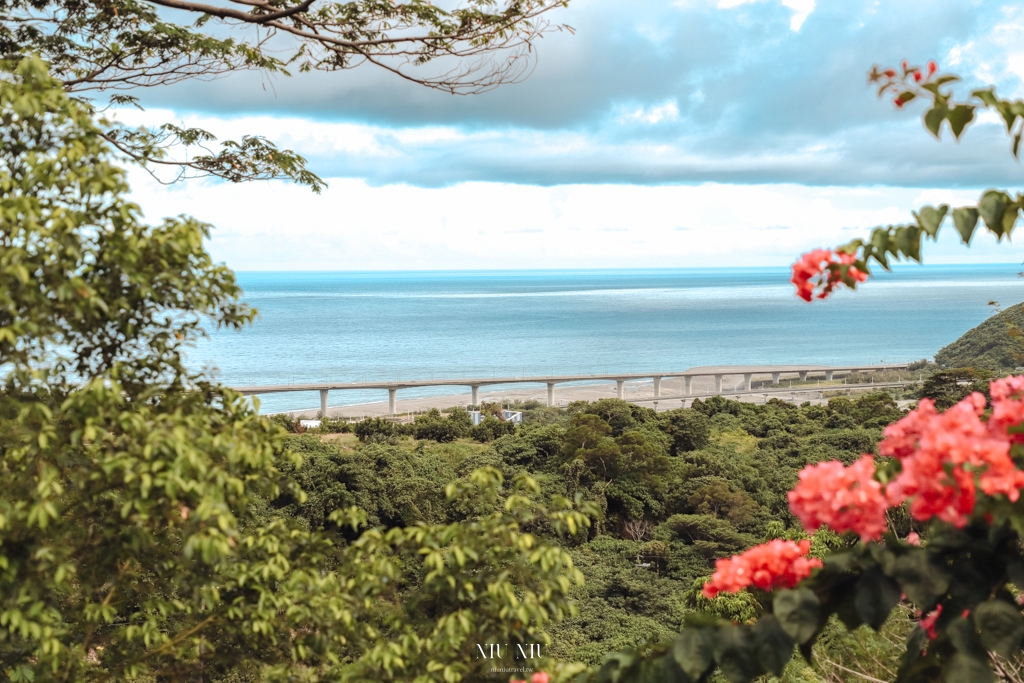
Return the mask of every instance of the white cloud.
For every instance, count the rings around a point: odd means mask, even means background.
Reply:
[[[650,124],[656,124],[665,120],[670,121],[678,119],[679,115],[678,103],[674,100],[670,100],[659,105],[655,105],[647,108],[642,107],[638,107],[624,114],[621,119],[627,122],[638,122]]]
[[[790,23],[790,29],[796,32],[800,30],[806,20],[814,10],[816,5],[816,0],[780,0],[781,4],[794,11]],[[760,0],[718,0],[717,6],[721,9],[730,9],[739,6],[759,1]]]
[[[318,154],[337,153],[377,156],[389,156],[395,154],[382,139],[382,129],[362,124],[339,122],[322,122],[303,118],[283,116],[218,116],[206,114],[186,113],[179,114],[170,110],[158,109],[138,110],[131,107],[113,111],[113,117],[130,126],[153,125],[170,122],[180,126],[204,128],[222,139],[236,138],[243,133],[258,132],[281,146]],[[452,141],[459,136],[453,128],[424,127],[404,130],[402,142]]]
[[[543,187],[495,183],[469,183],[434,189],[403,185],[369,186],[360,180],[332,179],[323,196],[279,181],[236,185],[205,181],[164,188],[137,171],[133,175],[134,195],[151,221],[185,212],[215,225],[210,247],[215,257],[238,270],[368,270],[744,266],[789,264],[801,252],[817,246],[833,246],[866,234],[871,226],[908,221],[910,209],[924,202],[967,203],[977,193],[905,188],[861,188],[709,184],[680,186],[574,185]],[[1021,260],[1012,246],[989,246],[983,238],[971,251],[960,248],[949,229],[949,239],[928,249],[928,260]]]

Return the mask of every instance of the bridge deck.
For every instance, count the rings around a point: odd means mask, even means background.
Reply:
[[[550,375],[526,377],[452,378],[421,380],[402,380],[388,381],[239,386],[234,389],[245,395],[306,391],[324,391],[370,389],[393,390],[421,387],[446,386],[458,386],[479,387],[512,384],[558,384],[591,381],[627,381],[658,378],[697,377],[743,375],[761,375],[813,373],[848,373],[856,371],[900,370],[907,368],[907,364],[882,364],[843,366],[811,365],[727,366],[701,366],[675,372],[622,373],[569,375]]]

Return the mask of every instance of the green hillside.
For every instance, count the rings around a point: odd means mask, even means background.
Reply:
[[[947,368],[973,367],[986,369],[999,373],[1012,371],[1016,367],[1024,365],[1024,304],[1017,304],[989,318],[935,354],[936,363]]]

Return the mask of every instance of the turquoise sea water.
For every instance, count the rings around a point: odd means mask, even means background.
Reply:
[[[213,368],[222,382],[234,386],[317,382],[584,373],[675,371],[699,365],[793,363],[849,364],[906,361],[930,356],[992,313],[990,299],[1005,306],[1024,300],[1024,286],[1015,264],[977,266],[906,266],[879,276],[854,293],[845,292],[829,300],[807,304],[795,298],[786,268],[575,271],[238,273],[247,300],[261,312],[259,320],[243,332],[214,331],[189,354],[192,366]],[[318,406],[316,393],[273,394],[262,398],[262,413]],[[332,406],[386,400],[384,391],[332,392]],[[443,388],[402,391],[404,396],[459,392]]]

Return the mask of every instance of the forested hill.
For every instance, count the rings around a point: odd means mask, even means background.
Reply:
[[[970,367],[989,370],[999,373],[1009,372],[1024,364],[1024,302],[1008,308],[988,319],[936,353],[935,360],[939,365],[948,368],[959,368]]]
[[[446,416],[436,411],[418,417],[415,424],[397,425],[377,417],[355,425],[352,433],[322,433],[329,429],[349,431],[350,426],[327,420],[319,433],[290,437],[290,449],[305,456],[301,469],[282,462],[282,468],[293,474],[309,498],[300,503],[286,495],[268,502],[267,519],[279,513],[299,519],[313,528],[332,527],[325,521],[332,510],[356,504],[366,511],[369,524],[387,529],[424,523],[449,524],[465,520],[471,508],[482,514],[503,503],[448,499],[445,487],[485,465],[499,470],[508,484],[524,473],[538,481],[540,499],[578,496],[601,510],[587,537],[565,540],[543,527],[528,529],[546,541],[563,544],[586,579],[574,592],[579,614],[547,629],[553,639],[545,652],[562,661],[598,666],[608,654],[673,636],[689,612],[706,611],[743,622],[764,610],[751,592],[707,602],[699,590],[718,560],[768,538],[804,538],[785,498],[804,465],[834,458],[849,463],[874,449],[883,428],[904,414],[888,394],[878,393],[853,398],[833,398],[825,406],[797,406],[773,399],[762,406],[716,398],[694,401],[694,407],[659,413],[614,399],[575,403],[563,410],[522,403],[525,424],[518,426],[490,418],[473,428],[465,411],[453,410]],[[846,635],[833,628],[817,650],[816,671],[796,661],[781,683],[840,680],[822,664],[829,661],[878,679],[896,671],[897,653],[884,639],[902,643],[912,623],[901,617],[889,633]],[[410,579],[381,610],[401,616],[402,623],[429,634],[441,612],[423,610],[433,600],[427,587]],[[813,553],[848,543],[852,540],[824,530],[815,535]],[[906,519],[893,519],[894,530],[902,536],[909,532]],[[872,653],[871,666],[861,663],[864,650]]]

